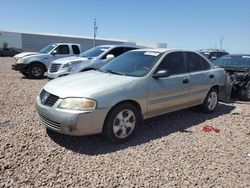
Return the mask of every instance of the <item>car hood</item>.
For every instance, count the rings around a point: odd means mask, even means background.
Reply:
[[[71,57],[67,57],[58,59],[54,61],[53,62],[53,63],[60,64],[64,64],[76,62],[82,61],[86,61],[86,62],[90,61],[90,59],[85,57],[82,57],[75,56]]]
[[[20,53],[14,56],[14,58],[18,58],[16,59],[22,58],[28,56],[39,54],[41,53],[37,52],[23,52],[21,53]]]
[[[91,95],[97,93],[101,93],[110,90],[114,90],[115,88],[119,88],[128,86],[138,79],[137,77],[132,77],[112,74],[100,72],[98,71],[86,71],[88,72],[74,74],[69,76],[58,78],[47,83],[44,87],[45,90],[50,93],[60,97],[60,98],[75,97],[91,97]]]

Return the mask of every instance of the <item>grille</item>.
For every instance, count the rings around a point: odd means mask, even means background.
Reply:
[[[51,64],[49,72],[50,71],[52,73],[54,73],[58,71],[61,65],[62,64]]]
[[[43,105],[52,106],[56,103],[59,98],[59,97],[49,93],[44,90],[43,89],[40,95],[40,98],[41,102]]]
[[[56,130],[60,130],[60,127],[61,129],[60,123],[50,120],[47,118],[39,114],[38,114],[41,121],[47,126]]]

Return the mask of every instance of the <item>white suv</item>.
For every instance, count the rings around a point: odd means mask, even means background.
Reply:
[[[126,52],[132,50],[140,48],[136,46],[118,45],[101,45],[86,51],[78,56],[63,58],[56,60],[51,63],[49,68],[48,71],[48,77],[51,78],[56,78],[70,74],[76,73],[99,68],[108,62],[112,59]]]

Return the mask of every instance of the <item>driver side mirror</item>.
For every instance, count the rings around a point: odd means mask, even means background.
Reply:
[[[165,77],[169,77],[170,75],[170,74],[169,70],[164,69],[160,69],[159,71],[153,74],[153,78],[157,79],[160,78]]]
[[[54,55],[58,54],[57,53],[57,50],[53,50],[51,54]]]
[[[112,54],[108,54],[106,57],[106,60],[110,60],[115,58],[116,57]]]

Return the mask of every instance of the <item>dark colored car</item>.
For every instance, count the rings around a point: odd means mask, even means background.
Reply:
[[[197,51],[200,53],[209,59],[209,60],[214,61],[219,58],[225,55],[228,55],[229,53],[223,50],[213,49],[211,50],[203,50]]]
[[[8,57],[6,56],[12,57],[17,54],[21,52],[19,52],[11,48],[3,48],[5,49],[0,49],[0,57]]]
[[[227,55],[220,58],[213,62],[214,65],[220,67],[224,68],[228,74],[232,84],[232,92],[233,96],[234,94],[238,96],[241,100],[244,100],[249,101],[250,99],[250,54],[237,54],[233,55]]]

